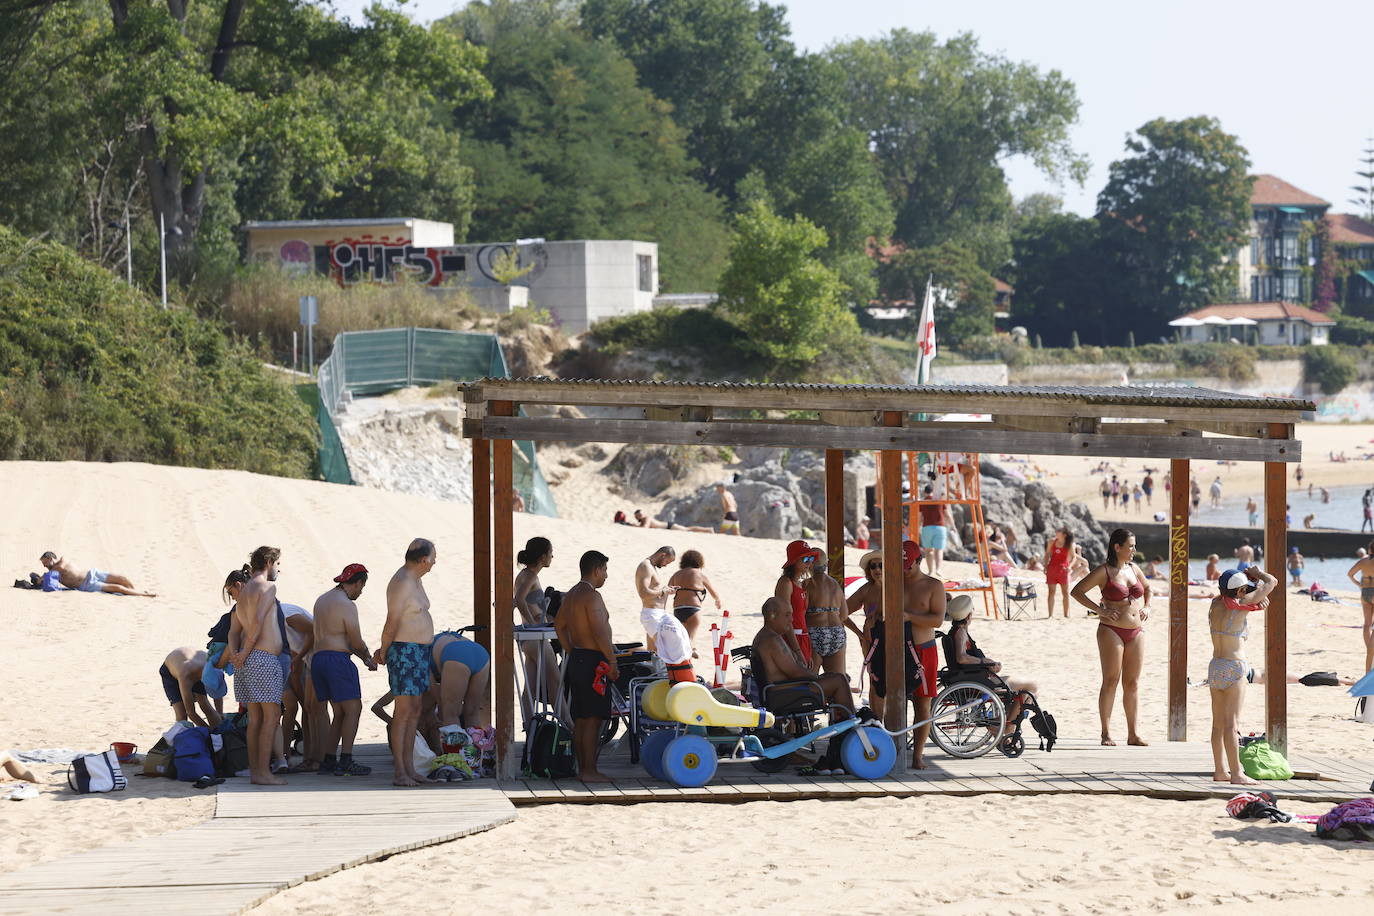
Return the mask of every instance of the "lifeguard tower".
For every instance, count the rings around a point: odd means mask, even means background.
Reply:
[[[943,506],[964,505],[969,507],[969,517],[974,529],[974,543],[982,585],[945,586],[948,593],[966,592],[983,594],[985,616],[1000,618],[991,567],[991,560],[981,502],[979,454],[968,452],[905,452],[906,476],[911,486],[904,499],[904,537],[919,542],[920,510],[922,506]],[[932,498],[925,498],[923,494],[927,484],[932,488]]]

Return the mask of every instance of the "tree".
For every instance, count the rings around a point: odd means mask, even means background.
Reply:
[[[831,339],[851,334],[857,329],[852,315],[842,304],[843,287],[838,274],[814,256],[826,243],[825,232],[804,219],[779,217],[762,202],[755,201],[736,218],[729,251],[729,263],[719,282],[719,307],[746,335],[740,346],[764,358],[767,368],[798,369],[815,360]]]
[[[635,238],[659,242],[662,286],[678,290],[711,290],[723,266],[727,235],[722,203],[695,180],[681,129],[670,119],[668,106],[638,85],[634,68],[610,41],[592,39],[579,31],[564,4],[538,0],[495,0],[473,4],[435,26],[472,40],[487,52],[486,76],[494,88],[493,97],[458,109],[455,121],[467,134],[465,148],[477,178],[472,234],[486,241],[522,237],[579,238]]]
[[[1013,323],[1024,325],[1050,346],[1068,346],[1075,331],[1099,345],[1120,344],[1123,339],[1107,319],[1113,297],[1111,266],[1105,262],[1097,220],[1069,214],[1043,211],[1038,215],[1019,221],[1012,237],[1014,270],[1006,278],[1016,287],[1012,307]]]
[[[1082,182],[1088,163],[1071,148],[1067,132],[1077,117],[1079,103],[1073,85],[1057,71],[1042,73],[1033,66],[982,52],[974,35],[963,33],[941,44],[932,32],[915,33],[899,28],[878,39],[853,41],[833,46],[828,54],[842,80],[846,122],[866,132],[896,211],[896,236],[916,248],[973,237],[980,226],[1007,223],[1011,202],[1000,163],[1010,156],[1028,156],[1048,175]],[[999,246],[981,241],[984,270],[996,269],[1007,253],[1005,229]]]
[[[1359,161],[1362,168],[1356,170],[1355,175],[1361,180],[1359,184],[1350,187],[1356,192],[1356,196],[1351,198],[1347,201],[1360,209],[1360,216],[1369,221],[1374,221],[1374,137],[1366,140],[1366,146]]]
[[[1191,308],[1235,296],[1237,281],[1234,255],[1248,237],[1251,183],[1248,154],[1237,138],[1224,132],[1215,118],[1195,117],[1179,121],[1156,119],[1142,126],[1125,144],[1130,156],[1111,164],[1108,183],[1098,197],[1098,218],[1109,257],[1116,260],[1122,306],[1114,316],[1120,330],[1131,329],[1152,337],[1160,333],[1164,323]]]
[[[951,241],[936,246],[898,251],[879,267],[879,281],[883,298],[888,302],[904,301],[917,305],[924,301],[927,283],[933,286],[936,303],[935,318],[939,339],[954,349],[974,336],[991,334],[994,330],[993,310],[995,287],[994,278],[980,267],[974,252]],[[911,319],[913,332],[917,315],[913,312]]]

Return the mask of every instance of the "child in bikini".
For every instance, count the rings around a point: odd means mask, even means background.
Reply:
[[[1267,607],[1267,597],[1277,584],[1276,578],[1253,564],[1243,571],[1229,570],[1222,574],[1219,583],[1221,594],[1212,600],[1209,611],[1209,627],[1215,653],[1208,666],[1208,683],[1211,695],[1213,718],[1211,741],[1214,759],[1214,781],[1243,785],[1256,784],[1243,773],[1239,758],[1238,734],[1239,718],[1248,680],[1249,666],[1244,656],[1244,643],[1248,635],[1248,614]]]

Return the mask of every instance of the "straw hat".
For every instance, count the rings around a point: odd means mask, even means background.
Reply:
[[[946,615],[952,622],[966,619],[971,615],[974,606],[971,597],[966,594],[960,594],[951,599],[947,604]]]
[[[859,561],[859,568],[866,574],[870,571],[869,568],[873,562],[882,561],[883,555],[881,550],[873,550],[864,554]]]

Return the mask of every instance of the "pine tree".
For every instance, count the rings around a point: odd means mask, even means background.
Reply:
[[[1350,189],[1356,192],[1358,196],[1350,198],[1348,202],[1360,208],[1360,214],[1365,220],[1374,221],[1374,138],[1367,138],[1363,154],[1359,161],[1363,168],[1357,169],[1355,173],[1361,180],[1361,184],[1353,185]]]

